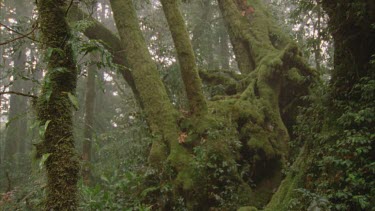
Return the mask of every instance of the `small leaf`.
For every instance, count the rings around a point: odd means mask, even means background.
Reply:
[[[48,103],[52,94],[52,90],[50,89],[48,89],[45,94],[46,100]]]
[[[146,189],[141,192],[141,196],[145,197],[145,195],[146,197],[148,193],[155,191],[159,189],[159,187],[150,187]]]
[[[78,101],[76,97],[77,96],[72,95],[74,94],[68,93],[68,96],[70,101],[76,110],[80,109],[79,108]]]
[[[44,135],[47,129],[49,124],[51,121],[52,120],[47,120],[45,124],[44,123],[44,127],[40,127],[39,129],[39,133],[40,137],[44,137]]]
[[[54,71],[64,73],[68,72],[68,69],[63,67],[58,67],[54,69]]]
[[[47,120],[44,126],[44,130],[46,131],[50,122],[51,122],[51,120]]]
[[[39,163],[39,168],[42,169],[43,169],[44,164],[51,154],[52,153],[45,153],[47,154],[43,154],[41,159]]]
[[[46,60],[48,61],[52,54],[54,49],[52,48],[48,48],[45,55],[46,56]]]
[[[178,142],[181,144],[185,143],[185,140],[187,137],[188,136],[187,133],[183,132],[181,132],[178,139]]]
[[[102,174],[100,178],[104,181],[108,183],[109,183],[109,181],[107,177],[103,175]]]

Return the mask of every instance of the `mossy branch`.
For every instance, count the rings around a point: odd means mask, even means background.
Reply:
[[[196,64],[195,57],[194,53],[186,26],[178,5],[178,2],[174,0],[161,0],[163,7],[164,13],[166,17],[172,36],[177,53],[178,60],[179,60],[182,78],[184,83],[187,96],[189,103],[190,110],[191,114],[195,115],[204,114],[207,112],[207,104],[203,94],[201,81],[199,77],[198,70]]]

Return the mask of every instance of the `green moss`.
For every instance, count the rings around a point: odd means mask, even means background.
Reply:
[[[156,168],[161,168],[161,166],[165,160],[166,160],[167,156],[166,152],[168,151],[166,145],[159,139],[160,140],[155,140],[151,147],[150,154],[148,158],[148,162],[153,166],[158,167]]]
[[[299,156],[293,165],[291,171],[287,175],[280,185],[277,191],[273,196],[271,200],[268,204],[265,209],[270,211],[277,210],[284,211],[289,210],[288,205],[293,199],[298,198],[298,194],[295,190],[303,187],[303,182],[307,163],[309,163],[306,148],[303,148]]]
[[[268,139],[266,134],[257,134],[256,136],[252,136],[250,139],[247,144],[249,148],[255,151],[261,151],[265,153],[266,159],[271,159],[275,157],[275,156],[279,154],[276,150],[272,145]]]
[[[255,207],[251,206],[245,206],[247,207],[242,207],[236,210],[239,211],[257,211],[259,210]]]
[[[176,179],[175,180],[175,186],[179,187],[182,186],[182,190],[187,192],[191,192],[195,186],[196,183],[197,182],[193,180],[194,171],[193,173],[192,168],[185,168],[181,171],[179,171],[179,172]]]
[[[302,84],[305,80],[305,78],[300,74],[298,69],[296,68],[291,68],[287,73],[287,79],[292,81],[298,84]]]

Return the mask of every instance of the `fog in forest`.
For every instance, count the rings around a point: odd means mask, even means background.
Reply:
[[[0,210],[235,210],[246,211],[267,210],[274,211],[307,210],[372,210],[375,206],[375,135],[375,5],[373,1],[323,0],[71,0],[0,0]]]

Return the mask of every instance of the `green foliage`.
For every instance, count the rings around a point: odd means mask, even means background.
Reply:
[[[327,199],[317,194],[313,193],[306,189],[297,189],[294,191],[298,193],[300,198],[297,200],[298,199],[293,199],[289,202],[288,207],[289,210],[304,210],[307,208],[307,210],[321,209],[322,210],[329,210],[329,205],[328,207],[329,202]]]
[[[39,129],[39,135],[42,137],[44,137],[44,135],[48,127],[50,122],[51,122],[51,120],[47,120],[44,124],[45,125],[41,125]]]
[[[77,111],[79,108],[78,100],[76,96],[69,92],[70,93],[67,93],[69,99],[71,103]]]
[[[194,168],[196,178],[199,182],[198,184],[200,192],[200,197],[206,200],[207,204],[216,205],[217,207],[229,209],[231,208],[234,209],[238,206],[238,202],[240,201],[240,196],[238,193],[238,189],[241,184],[241,180],[234,177],[237,168],[236,164],[227,159],[224,154],[217,153],[211,149],[207,149],[207,147],[195,147],[194,152],[196,155],[193,163],[192,164]]]
[[[112,53],[108,51],[105,47],[106,44],[100,40],[91,39],[87,40],[82,34],[87,29],[93,26],[94,22],[84,19],[85,20],[75,22],[72,28],[72,32],[73,36],[70,42],[74,51],[76,55],[77,61],[77,69],[80,71],[91,65],[95,65],[99,69],[104,68],[108,68],[112,70],[118,69],[116,65],[112,62],[113,57]],[[100,59],[94,61],[86,57],[91,54],[98,55]]]
[[[43,154],[40,160],[39,164],[39,168],[42,169],[43,169],[43,167],[46,161],[51,154],[52,153],[45,153],[47,154]]]
[[[81,201],[80,209],[85,210],[139,210],[146,211],[151,210],[151,207],[144,204],[140,201],[139,193],[141,192],[142,183],[144,178],[140,175],[137,175],[131,172],[128,172],[122,175],[118,175],[118,171],[116,171],[108,177],[101,175],[101,181],[92,187],[80,184],[81,196]]]
[[[336,101],[328,105],[328,95],[315,99],[314,103],[311,107],[304,109],[300,117],[298,126],[296,127],[299,138],[307,143],[313,151],[313,165],[308,167],[306,182],[304,191],[329,200],[328,207],[332,210],[367,210],[375,206],[373,200],[375,196],[375,169],[374,160],[375,133],[373,125],[375,120],[375,80],[366,77],[361,79],[359,83],[355,85],[348,95],[349,101]],[[332,110],[336,112],[327,113],[327,106]]]
[[[81,196],[81,200],[80,209],[85,210],[150,210],[149,206],[144,204],[143,199],[154,190],[144,186],[146,174],[145,169],[149,147],[151,140],[151,135],[149,134],[142,115],[134,111],[129,110],[127,106],[116,108],[117,114],[111,118],[111,122],[116,123],[116,127],[109,128],[106,132],[96,136],[93,141],[93,165],[90,166],[92,174],[92,186],[87,186],[82,183],[79,185]],[[125,108],[128,112],[122,112]]]
[[[44,190],[45,184],[45,178],[41,171],[40,171],[37,163],[32,163],[30,158],[32,154],[16,154],[13,159],[17,160],[16,169],[13,163],[10,167],[8,163],[4,162],[0,165],[1,172],[0,183],[0,210],[42,210],[43,197],[45,196]],[[11,190],[9,191],[6,189],[10,186]],[[8,170],[5,169],[12,169]]]

